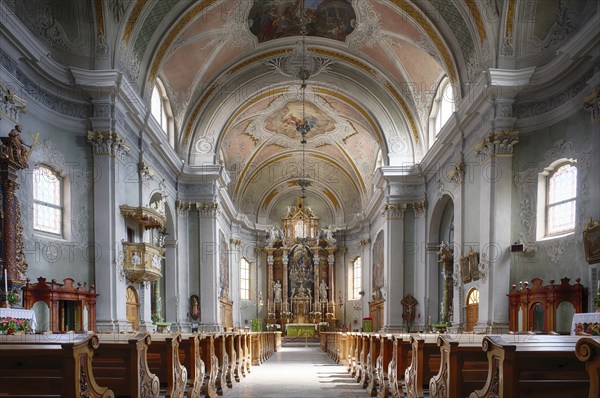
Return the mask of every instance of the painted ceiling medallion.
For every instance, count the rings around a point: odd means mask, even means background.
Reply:
[[[287,103],[285,106],[272,113],[265,121],[265,129],[273,133],[283,134],[293,139],[300,139],[300,134],[295,127],[302,121],[303,104],[297,101]],[[311,103],[305,103],[306,115],[306,120],[311,128],[305,138],[310,139],[316,136],[334,131],[336,127],[335,121],[318,108]]]
[[[300,35],[302,26],[301,21],[303,9],[308,21],[306,25],[308,36],[315,36],[328,38],[345,42],[346,37],[354,31],[356,23],[356,14],[349,0],[304,0],[303,8],[298,6],[298,0],[254,0],[254,4],[249,14],[248,24],[252,33],[258,38],[259,43],[261,43],[280,38]]]

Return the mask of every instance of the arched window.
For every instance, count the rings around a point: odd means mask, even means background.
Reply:
[[[33,172],[33,221],[35,230],[62,236],[63,232],[63,181],[59,174],[50,168],[44,165],[38,165]]]
[[[357,257],[352,263],[351,274],[351,288],[350,290],[352,294],[350,299],[357,300],[361,298],[360,293],[362,289],[362,266],[361,257]]]
[[[437,136],[448,120],[455,109],[455,93],[449,79],[445,77],[440,84],[433,102],[430,117],[430,146],[434,142]]]
[[[163,132],[167,135],[170,145],[174,148],[174,128],[173,115],[169,99],[165,88],[160,79],[157,79],[153,88],[151,99],[151,113],[153,117],[160,126]]]
[[[240,262],[240,299],[245,300],[250,300],[250,265],[248,261],[243,257]]]
[[[537,225],[538,229],[536,234],[538,239],[549,238],[560,236],[574,232],[576,221],[577,177],[577,169],[575,160],[562,159],[553,163],[541,173],[539,174],[538,185],[538,216]]]

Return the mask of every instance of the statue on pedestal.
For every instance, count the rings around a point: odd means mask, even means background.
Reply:
[[[321,301],[327,301],[327,293],[328,287],[325,281],[323,280],[320,285],[319,288],[319,297]]]
[[[274,281],[273,287],[274,301],[277,302],[281,302],[282,298],[282,289],[280,281],[279,280],[275,282]]]

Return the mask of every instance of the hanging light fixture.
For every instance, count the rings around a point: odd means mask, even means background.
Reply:
[[[301,82],[300,88],[301,92],[302,113],[300,121],[296,123],[296,130],[301,134],[302,154],[302,166],[301,177],[298,182],[301,191],[300,196],[301,200],[304,200],[306,196],[306,189],[309,184],[305,177],[305,154],[306,136],[311,129],[313,124],[307,120],[306,113],[306,97],[305,99],[307,85],[307,81],[310,76],[310,72],[307,63],[306,38],[307,31],[306,16],[304,8],[304,1],[301,1],[301,10],[300,17],[301,33],[302,37],[301,42],[301,66],[298,71],[297,75]]]

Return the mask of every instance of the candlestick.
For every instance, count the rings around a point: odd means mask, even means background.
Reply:
[[[597,292],[599,292],[600,294],[600,280],[598,280],[597,285]]]
[[[7,303],[8,301],[8,283],[7,274],[7,270],[5,267],[4,271],[4,275],[5,289],[5,299]]]

